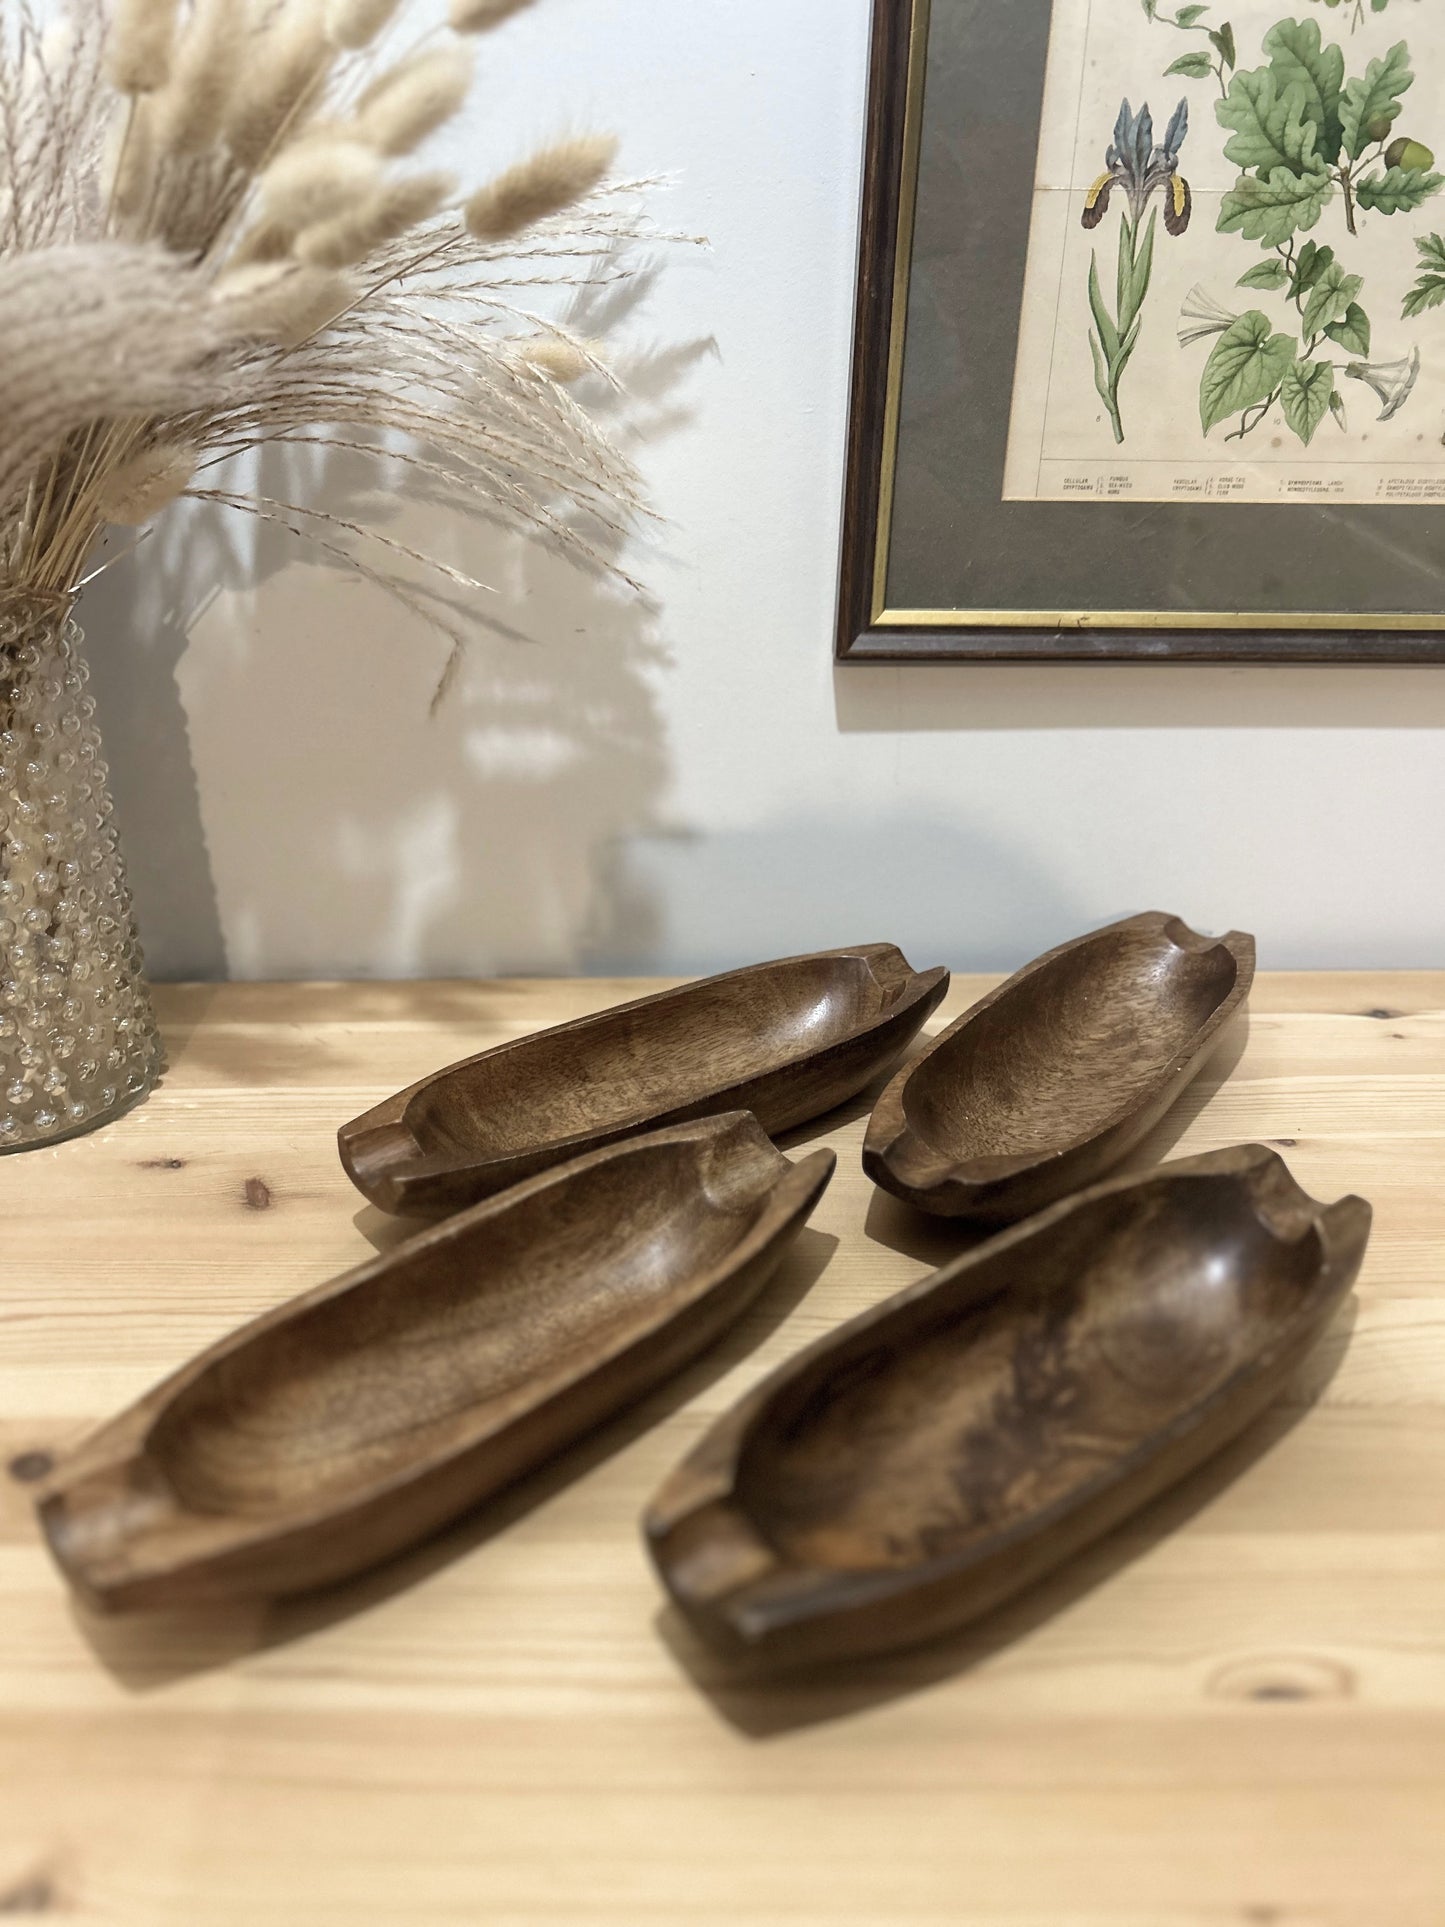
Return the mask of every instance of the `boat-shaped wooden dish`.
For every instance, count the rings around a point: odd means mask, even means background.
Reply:
[[[948,971],[915,972],[893,945],[872,944],[757,965],[656,994],[518,1039],[438,1071],[340,1129],[342,1165],[363,1194],[385,1211],[436,1215],[485,1197],[580,1152],[646,1130],[735,1108],[751,1111],[770,1135],[810,1120],[856,1095],[902,1051],[947,991]]]
[[[1198,1071],[1248,993],[1254,974],[1255,940],[1239,931],[1216,940],[1199,936],[1174,916],[1150,911],[1055,948],[1029,964],[949,1026],[892,1081],[874,1109],[865,1140],[863,1166],[875,1183],[925,1211],[989,1227],[1013,1222],[1108,1174],[1147,1134]]]
[[[1325,1326],[1356,1276],[1369,1234],[1370,1206],[1353,1196],[1324,1209],[1299,1190],[1279,1155],[1257,1144],[1218,1151],[1101,1184],[1004,1233],[806,1349],[721,1420],[659,1494],[645,1520],[651,1550],[674,1600],[704,1636],[730,1653],[782,1666],[891,1649],[963,1624],[1028,1585],[1204,1461],[1266,1407]]]
[[[45,1534],[68,1579],[102,1610],[170,1606],[243,1596],[290,1594],[347,1576],[433,1532],[665,1378],[719,1336],[760,1290],[830,1179],[834,1154],[820,1150],[794,1164],[776,1151],[750,1115],[731,1114],[659,1132],[581,1158],[423,1233],[395,1250],[270,1312],[208,1350],[87,1442],[58,1471],[39,1503]]]

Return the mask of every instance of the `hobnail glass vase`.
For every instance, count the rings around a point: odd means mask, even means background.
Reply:
[[[22,598],[0,596],[0,1152],[32,1147],[96,1126],[148,1093],[162,1068],[162,1055],[111,812],[106,773],[72,604],[64,598]]]

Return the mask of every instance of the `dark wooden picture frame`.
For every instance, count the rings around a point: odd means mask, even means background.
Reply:
[[[882,588],[887,560],[907,318],[914,210],[918,192],[930,12],[951,0],[874,0],[835,655],[843,663],[927,661],[1163,661],[1376,663],[1445,661],[1445,583],[1437,619],[1433,611],[1259,615],[1237,612],[1092,610],[1072,615],[1018,609],[890,610]],[[1051,0],[1009,0],[1009,5],[1042,7],[1045,18]],[[981,8],[998,0],[957,0]],[[1362,518],[1391,513],[1365,508]]]

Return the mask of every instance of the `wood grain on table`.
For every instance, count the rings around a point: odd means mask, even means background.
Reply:
[[[707,1423],[775,1361],[958,1250],[961,1236],[874,1192],[859,1168],[865,1104],[790,1139],[840,1151],[839,1175],[778,1278],[738,1331],[681,1379],[431,1546],[329,1595],[269,1608],[94,1622],[77,1613],[34,1530],[29,1498],[44,1461],[235,1323],[361,1259],[402,1232],[351,1191],[334,1154],[337,1124],[447,1059],[658,986],[630,981],[184,987],[159,992],[172,1068],[151,1102],[98,1134],[0,1163],[0,1577],[0,1916],[144,1927],[620,1926],[853,1927],[1441,1927],[1445,1922],[1445,973],[1264,975],[1238,1027],[1145,1148],[1146,1159],[1257,1138],[1277,1145],[1316,1197],[1358,1190],[1376,1204],[1375,1232],[1354,1300],[1281,1402],[1240,1445],[1053,1579],[953,1641],[790,1687],[732,1685],[666,1612],[636,1532],[642,1505]],[[933,1022],[936,1030],[996,980],[964,977]]]

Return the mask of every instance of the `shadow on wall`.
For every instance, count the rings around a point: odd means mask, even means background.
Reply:
[[[836,718],[842,732],[1092,729],[1390,728],[1437,729],[1445,726],[1445,665],[1290,665],[921,663],[892,665],[840,664],[834,670]]]
[[[137,556],[116,564],[83,593],[79,610],[116,813],[149,966],[157,976],[213,978],[225,975],[224,935],[208,860],[188,725],[175,672],[186,647],[192,598],[174,583],[171,556],[161,554],[167,537],[147,539]],[[194,573],[200,573],[203,549],[209,551],[213,514],[182,512],[195,545]]]
[[[490,584],[497,593],[468,599],[469,647],[450,693],[433,717],[429,704],[450,645],[417,616],[337,566],[290,567],[311,553],[285,531],[216,509],[190,506],[88,590],[80,616],[89,639],[97,703],[148,963],[155,977],[476,974],[577,969],[595,954],[645,957],[655,944],[657,911],[615,856],[625,839],[655,827],[669,768],[654,682],[667,663],[656,610],[626,587],[482,520],[441,513],[406,470],[391,469],[392,492],[379,494],[377,467],[356,455],[292,449],[264,457],[261,491],[372,524]],[[627,395],[609,426],[624,446],[654,441],[688,418],[676,391],[706,342],[670,348],[622,366]],[[594,334],[616,317],[594,309],[580,320]]]
[[[1034,866],[1023,849],[1007,848],[969,825],[891,815],[841,824],[835,815],[821,813],[698,838],[645,836],[634,841],[626,860],[638,896],[668,903],[677,972],[712,972],[743,960],[875,940],[894,942],[920,970],[942,962],[957,970],[1009,970],[1070,934],[1128,912],[1127,905],[1110,914],[1060,888],[1058,878]],[[601,959],[606,968],[624,969],[633,961],[626,955]]]

